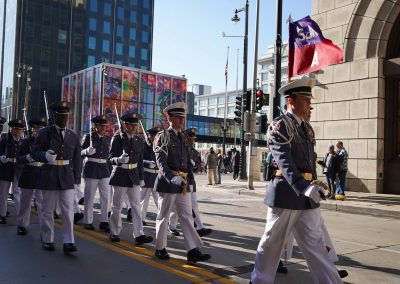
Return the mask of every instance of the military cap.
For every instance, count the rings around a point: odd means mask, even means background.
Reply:
[[[185,102],[177,102],[166,107],[163,111],[168,113],[167,114],[170,116],[174,115],[177,116],[184,116],[186,115],[187,105]]]
[[[312,95],[311,89],[314,85],[315,84],[315,80],[309,77],[305,76],[304,75],[301,79],[294,81],[290,82],[279,89],[279,94],[285,96],[283,97],[288,97],[292,95],[299,95],[308,97],[313,98]]]
[[[25,121],[20,119],[16,119],[9,121],[9,123],[8,124],[10,128],[15,128],[24,129],[25,127]]]
[[[132,113],[127,113],[121,117],[121,120],[125,122],[126,123],[136,124],[141,120],[143,119],[143,116],[139,114],[131,112]]]
[[[2,117],[0,117],[0,125],[2,125],[8,120],[6,118]]]
[[[196,138],[196,130],[198,129],[194,128],[189,128],[185,130],[185,132],[188,136],[190,138]]]
[[[153,134],[154,135],[161,131],[162,129],[162,128],[158,126],[147,130],[146,132],[149,134]]]
[[[50,109],[56,114],[63,114],[65,115],[70,114],[70,110],[69,103],[66,101],[62,101],[60,102],[56,102],[51,104]]]
[[[90,120],[95,124],[106,125],[107,123],[107,119],[105,115],[100,115],[98,116],[94,117]]]
[[[45,127],[47,125],[47,121],[45,117],[37,117],[39,118],[30,119],[28,123],[30,127]]]

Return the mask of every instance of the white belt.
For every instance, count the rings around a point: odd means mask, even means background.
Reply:
[[[144,171],[147,172],[154,173],[158,173],[159,171],[159,169],[151,169],[144,167]]]
[[[40,162],[32,162],[26,165],[32,166],[39,167],[40,167],[44,164]]]
[[[94,158],[87,157],[87,161],[98,163],[103,164],[107,163],[107,160],[106,159],[102,159]]]
[[[137,168],[137,163],[133,163],[135,164],[124,164],[117,166],[124,169],[132,169]]]
[[[56,160],[54,161],[48,162],[48,164],[53,165],[60,166],[69,165],[69,160]]]
[[[8,158],[7,160],[9,161],[7,162],[16,163],[16,158]]]

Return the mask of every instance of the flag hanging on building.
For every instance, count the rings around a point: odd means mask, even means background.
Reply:
[[[228,54],[225,68],[225,73],[226,85],[227,87],[228,75],[228,56],[229,56]],[[229,48],[228,51],[229,53]]]
[[[326,66],[339,63],[343,61],[343,52],[339,47],[332,43],[332,41],[324,38],[320,29],[317,23],[308,16],[304,18],[294,22],[289,23],[289,56],[288,60],[289,70],[289,78],[300,74],[309,73],[320,69]]]

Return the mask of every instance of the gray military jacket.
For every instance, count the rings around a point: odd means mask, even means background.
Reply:
[[[156,151],[155,155],[156,157],[156,162],[159,169],[159,173],[157,176],[154,187],[158,192],[171,193],[182,193],[182,189],[176,185],[172,184],[171,180],[175,175],[174,171],[180,171],[188,173],[188,185],[194,185],[194,179],[191,161],[190,160],[189,147],[186,134],[181,131],[181,137],[180,139],[171,127],[170,129],[158,133],[154,142],[157,147],[161,147],[164,151]],[[167,145],[162,145],[166,134],[169,138]]]
[[[280,116],[276,121],[277,122],[271,133],[268,143],[274,159],[279,169],[282,173],[283,177],[275,177],[267,186],[265,202],[268,206],[296,210],[302,210],[316,208],[320,206],[304,195],[305,190],[311,184],[301,174],[307,172],[312,174],[314,180],[317,178],[316,171],[316,167],[314,151],[314,140],[312,128],[309,124],[305,123],[305,131],[292,115],[288,112],[287,117],[293,124],[295,129],[294,138],[289,144],[279,145],[287,141],[282,137],[289,137],[287,127]]]
[[[37,139],[34,142],[31,148],[31,157],[35,160],[44,163],[41,168],[39,174],[37,189],[44,190],[63,190],[74,189],[74,184],[80,184],[81,178],[81,149],[80,140],[77,134],[70,129],[66,129],[65,132],[64,138],[62,139],[58,130],[55,126],[51,126],[40,129]],[[69,161],[68,165],[53,165],[48,163],[45,156],[47,150],[53,150],[57,155],[57,160]]]
[[[151,168],[149,161],[156,163],[156,160],[155,155],[153,149],[153,143],[147,144],[148,143],[143,143],[143,150],[144,170],[144,177],[145,187],[148,188],[153,188],[154,186],[155,180],[158,174],[158,167]]]
[[[108,136],[104,136],[100,138],[96,132],[92,132],[92,146],[96,149],[96,153],[92,155],[88,156],[85,155],[81,157],[89,157],[87,158],[106,160],[106,163],[99,163],[95,161],[88,161],[90,160],[85,161],[83,168],[83,178],[101,179],[110,177],[111,166],[108,160],[109,153],[110,149],[111,140]],[[90,145],[90,136],[88,133],[84,138],[82,144],[82,149],[87,149]]]
[[[111,144],[111,148],[109,156],[109,160],[113,166],[113,168],[110,179],[110,185],[124,187],[132,187],[140,184],[140,180],[144,180],[143,167],[143,139],[135,135],[130,139],[126,133],[118,134],[113,137]],[[135,167],[130,169],[123,168],[122,164],[118,163],[118,159],[124,152],[129,155],[129,160],[127,165],[135,165]]]

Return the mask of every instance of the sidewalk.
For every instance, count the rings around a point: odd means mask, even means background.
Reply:
[[[324,209],[359,214],[367,214],[381,217],[400,218],[400,195],[379,194],[358,192],[346,192],[346,201],[327,200],[321,202],[321,208]],[[240,195],[256,196],[264,198],[266,183],[267,182],[253,181],[254,190],[247,190],[247,181],[233,181],[231,175],[222,175],[222,185],[210,186],[210,187],[222,189],[236,192]],[[207,178],[205,174],[195,175],[198,187],[207,187]]]

